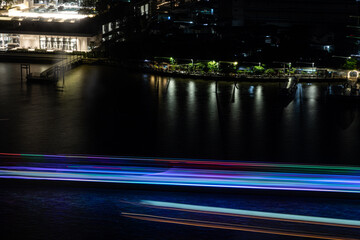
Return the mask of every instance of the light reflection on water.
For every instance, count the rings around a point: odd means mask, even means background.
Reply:
[[[285,102],[279,98],[279,83],[238,83],[235,89],[233,82],[219,82],[217,94],[214,81],[185,79],[128,73],[120,69],[103,66],[81,66],[67,73],[63,92],[54,86],[26,85],[21,86],[19,64],[0,63],[0,73],[3,77],[0,81],[0,119],[10,119],[6,121],[0,121],[0,151],[5,152],[75,153],[202,158],[231,159],[246,161],[282,161],[320,163],[347,163],[358,164],[356,160],[357,148],[360,142],[357,105],[327,101],[324,90],[329,83],[299,84],[294,101]],[[47,66],[41,65],[32,65],[32,69],[39,71]]]

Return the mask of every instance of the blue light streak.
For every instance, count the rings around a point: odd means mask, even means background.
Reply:
[[[243,162],[206,160],[149,158],[129,157],[86,156],[82,155],[77,156],[29,154],[14,154],[0,153],[0,178],[15,179],[27,179],[50,180],[96,182],[177,186],[187,186],[244,189],[289,190],[298,191],[311,191],[360,193],[360,168],[348,166],[327,166],[311,165]]]

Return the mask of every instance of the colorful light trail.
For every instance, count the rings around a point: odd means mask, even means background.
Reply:
[[[48,180],[102,182],[116,183],[179,186],[209,187],[241,189],[256,189],[279,190],[335,192],[360,193],[360,168],[347,166],[329,166],[270,163],[261,163],[226,161],[178,159],[141,158],[137,157],[119,157],[71,155],[14,154],[0,153],[0,178],[17,179],[31,179]]]
[[[121,214],[125,217],[131,218],[139,220],[155,222],[162,223],[166,223],[184,225],[196,227],[201,227],[217,229],[233,230],[238,231],[243,231],[259,233],[279,235],[293,237],[298,237],[316,239],[339,240],[354,240],[357,238],[351,238],[332,236],[325,235],[321,235],[317,233],[312,232],[290,231],[282,229],[259,227],[235,224],[226,223],[222,222],[204,221],[192,219],[188,219],[168,217],[152,215],[145,214],[131,213],[124,212]]]
[[[134,201],[136,202],[120,201],[123,203],[136,206],[128,208],[126,206],[121,214],[123,217],[152,222],[168,224],[176,224],[197,227],[241,231],[297,237],[316,239],[329,239],[333,240],[338,239],[358,239],[351,233],[356,233],[360,227],[360,221],[353,219],[342,219],[330,217],[302,215],[294,214],[272,212],[266,211],[237,209],[235,208],[209,206],[210,202],[205,205],[171,202],[148,200]],[[135,209],[135,212],[128,212],[128,209]],[[158,208],[161,211],[153,211]],[[313,230],[316,224],[316,231]],[[287,210],[293,211],[291,208]]]
[[[168,202],[145,200],[143,200],[139,203],[146,206],[158,207],[166,209],[175,210],[186,211],[209,214],[216,214],[228,216],[257,218],[260,219],[281,221],[294,222],[323,225],[334,226],[348,227],[355,228],[360,228],[360,221],[356,220],[341,219],[322,217],[288,214],[278,213],[259,211],[253,211],[237,209],[220,207],[216,207],[197,205]]]

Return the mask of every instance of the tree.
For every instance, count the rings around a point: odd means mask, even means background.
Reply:
[[[237,62],[234,63],[230,62],[219,62],[219,68],[222,73],[226,73],[227,74],[232,73],[236,73],[237,67]]]
[[[172,57],[169,58],[170,64],[176,64],[176,62],[174,58]]]
[[[219,63],[215,61],[211,61],[207,63],[207,65],[209,72],[214,72],[219,70]]]
[[[271,68],[267,69],[266,69],[264,73],[267,75],[272,76],[276,75],[275,74],[275,70]]]
[[[349,58],[351,59],[347,59],[343,66],[344,69],[351,70],[357,69],[357,65],[358,63],[357,59],[353,58]]]
[[[204,71],[206,69],[206,65],[205,64],[200,62],[201,63],[195,63],[194,66],[195,70],[200,71]]]
[[[263,66],[254,66],[253,68],[253,72],[256,74],[260,74],[264,73],[265,69]]]

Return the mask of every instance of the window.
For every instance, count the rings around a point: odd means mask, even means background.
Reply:
[[[148,15],[149,13],[149,4],[145,4],[145,14]]]
[[[44,37],[40,37],[40,49],[46,49],[46,38]]]
[[[63,38],[58,38],[58,48],[62,50],[63,48]]]
[[[78,50],[77,49],[77,39],[71,39],[70,42],[70,49],[74,51]]]
[[[142,17],[145,13],[145,8],[143,4],[140,9],[141,11],[141,15]]]

